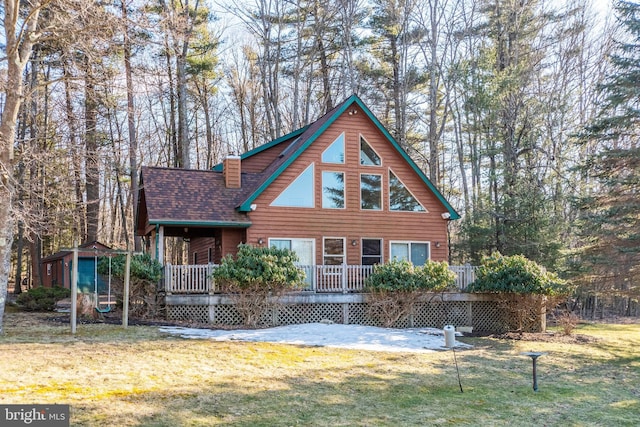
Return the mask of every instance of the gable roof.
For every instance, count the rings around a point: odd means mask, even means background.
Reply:
[[[144,203],[149,225],[204,226],[249,227],[251,222],[246,214],[235,209],[247,197],[247,193],[251,188],[255,188],[259,175],[255,174],[242,174],[242,189],[226,188],[223,175],[219,173],[210,171],[159,167],[142,167],[140,191],[144,191]]]
[[[250,227],[251,222],[247,213],[251,211],[251,206],[260,195],[330,126],[355,103],[371,121],[443,205],[452,220],[459,219],[459,215],[411,158],[360,99],[357,95],[353,95],[309,125],[274,140],[241,155],[241,161],[281,145],[283,150],[263,171],[254,173],[242,171],[241,176],[242,184],[240,189],[226,187],[221,163],[210,170],[199,170],[158,167],[141,167],[140,194],[137,216],[137,228],[139,233],[148,225],[219,227]],[[141,223],[146,219],[147,224]]]
[[[245,153],[245,158],[256,154],[265,149],[287,140],[299,132],[300,136],[288,145],[281,154],[264,173],[259,186],[250,192],[249,196],[238,207],[239,212],[249,212],[256,198],[290,165],[332,124],[350,107],[355,104],[362,110],[426,185],[444,206],[452,220],[461,218],[460,216],[430,180],[363,102],[358,96],[354,94],[316,121],[308,126],[269,143],[269,147],[262,146],[252,152]]]
[[[308,129],[309,125],[301,128],[257,147],[240,155],[241,160],[248,158],[260,153],[285,142],[292,139],[297,137],[303,133]],[[223,172],[223,165],[224,164],[220,163],[216,165],[210,169],[217,172]]]

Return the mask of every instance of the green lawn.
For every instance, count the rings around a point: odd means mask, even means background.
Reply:
[[[372,352],[270,344],[189,340],[159,333],[156,327],[138,326],[125,329],[105,324],[79,325],[77,334],[71,337],[69,325],[41,320],[46,316],[7,312],[5,316],[5,335],[0,337],[0,404],[71,404],[71,425],[98,426],[198,426],[221,425],[283,426],[303,425],[334,426],[419,426],[452,425],[495,426],[637,426],[640,422],[640,325],[582,324],[575,333],[595,338],[586,342],[542,342],[480,338],[462,338],[475,348],[456,351],[463,392],[459,388],[452,351],[443,351],[425,354]],[[531,390],[531,360],[519,353],[532,350],[548,352],[538,363],[539,392]]]

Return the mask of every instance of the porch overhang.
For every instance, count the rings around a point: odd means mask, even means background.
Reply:
[[[149,221],[150,228],[162,227],[163,231],[163,236],[168,237],[181,237],[186,238],[199,236],[200,237],[213,237],[222,229],[245,229],[251,226],[251,222],[221,221],[200,221],[178,220],[169,220],[159,219]]]

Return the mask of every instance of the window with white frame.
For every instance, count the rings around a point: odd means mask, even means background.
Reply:
[[[293,238],[269,238],[269,247],[275,247],[281,249],[287,249],[295,252],[298,257],[297,265],[307,267],[315,264],[315,252],[314,254],[315,243],[315,239]],[[305,269],[305,281],[308,286],[312,286],[313,280],[313,275],[311,274],[309,269]]]
[[[345,206],[345,181],[343,172],[322,171],[322,207],[332,209],[343,209]]]
[[[292,207],[297,207],[312,208],[315,206],[314,187],[314,165],[311,164],[283,190],[280,194],[271,204],[271,206]]]
[[[322,162],[324,163],[345,164],[345,135],[343,132],[322,154]]]
[[[362,257],[361,261],[362,265],[373,265],[382,263],[382,239],[367,239],[363,238],[361,243],[362,249]]]
[[[421,266],[425,264],[428,259],[430,259],[430,246],[429,242],[396,241],[392,241],[390,244],[390,253],[391,259],[404,260],[408,260],[416,266]]]
[[[382,162],[380,157],[375,151],[369,144],[363,136],[360,136],[360,164],[367,166],[380,166]]]
[[[281,249],[287,249],[295,252],[298,257],[298,261],[297,264],[302,265],[311,265],[315,264],[315,260],[314,251],[315,241],[314,239],[294,238],[269,238],[269,246]]]
[[[361,174],[360,177],[361,205],[361,209],[366,210],[382,210],[382,176],[377,174]]]
[[[416,198],[407,188],[401,180],[390,170],[389,173],[389,209],[392,211],[419,212],[425,212],[426,210]]]
[[[345,264],[345,238],[324,238],[323,251],[323,265],[340,265]]]

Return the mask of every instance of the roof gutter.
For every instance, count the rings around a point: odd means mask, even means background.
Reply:
[[[244,222],[222,221],[194,221],[174,220],[154,219],[150,219],[149,222],[151,224],[156,224],[156,231],[160,225],[167,226],[199,227],[219,227],[248,228],[253,224],[250,222]]]

